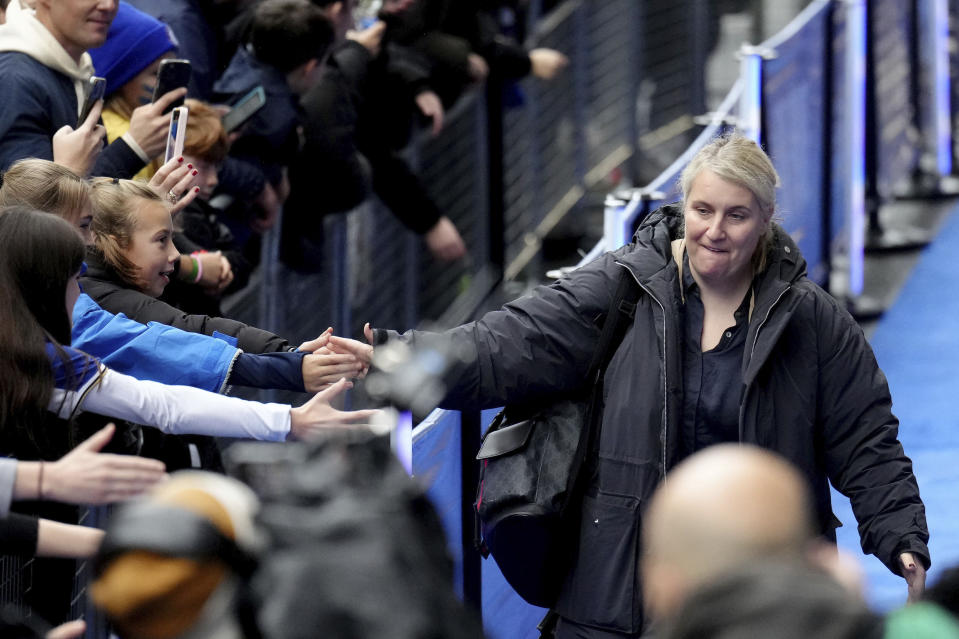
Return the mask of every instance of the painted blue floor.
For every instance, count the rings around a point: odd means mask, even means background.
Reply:
[[[927,514],[933,565],[927,583],[932,583],[943,568],[959,564],[959,412],[956,401],[959,397],[959,263],[956,257],[959,246],[959,210],[959,206],[949,216],[935,240],[923,253],[896,301],[879,322],[871,342],[880,365],[887,376],[894,404],[893,408],[900,421],[900,439],[913,462]],[[834,492],[834,511],[846,525],[839,530],[839,545],[861,559],[866,576],[868,602],[879,610],[888,610],[904,603],[906,596],[905,581],[891,574],[876,558],[863,556],[853,516],[847,499]]]

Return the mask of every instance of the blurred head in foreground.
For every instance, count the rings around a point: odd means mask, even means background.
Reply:
[[[125,639],[184,639],[196,637],[231,639],[244,636],[234,613],[234,602],[241,579],[253,570],[252,553],[257,544],[253,521],[258,504],[255,495],[242,483],[220,475],[194,471],[184,471],[173,475],[169,481],[161,485],[146,499],[119,509],[111,519],[99,558],[97,578],[90,590],[96,605],[105,612],[119,635]]]

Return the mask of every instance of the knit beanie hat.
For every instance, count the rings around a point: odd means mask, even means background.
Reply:
[[[109,30],[106,41],[103,46],[89,51],[92,58],[96,75],[106,78],[108,95],[120,90],[123,86],[165,53],[177,49],[177,43],[171,30],[162,22],[124,2],[120,2],[117,14]]]
[[[221,587],[228,582],[229,570],[225,564],[215,559],[202,560],[172,556],[132,548],[110,560],[91,588],[91,596],[95,604],[105,612],[121,636],[145,639],[171,639],[185,634],[200,621],[208,602]],[[182,471],[172,475],[170,480],[157,487],[147,501],[153,504],[187,510],[209,521],[224,535],[243,547],[251,550],[257,545],[253,521],[258,502],[250,489],[233,479],[201,471]]]

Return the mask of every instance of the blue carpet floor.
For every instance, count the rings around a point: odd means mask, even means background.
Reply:
[[[880,321],[871,341],[880,365],[887,376],[894,404],[893,408],[901,423],[900,437],[907,455],[912,459],[926,508],[933,565],[927,583],[933,583],[941,569],[959,564],[959,412],[955,403],[959,395],[959,273],[956,256],[959,245],[959,211],[958,207],[950,213],[935,241],[924,251],[895,303]],[[905,581],[891,574],[876,558],[862,556],[854,516],[846,499],[834,492],[834,511],[846,525],[839,529],[839,546],[861,559],[868,586],[867,597],[870,604],[880,610],[887,610],[903,604],[907,595]]]

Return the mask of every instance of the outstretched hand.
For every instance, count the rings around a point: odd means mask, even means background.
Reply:
[[[302,372],[305,390],[309,392],[321,391],[341,379],[359,377],[365,374],[365,366],[352,354],[342,354],[326,352],[323,348],[322,352],[318,351],[304,356],[302,363]]]
[[[115,431],[114,424],[108,424],[57,461],[47,465],[41,488],[41,494],[46,499],[76,504],[106,504],[138,496],[166,477],[164,464],[160,461],[132,456],[103,453],[99,452],[111,439]]]
[[[900,554],[899,558],[902,569],[902,573],[908,585],[908,594],[907,603],[915,603],[921,599],[925,589],[926,571],[921,561],[911,552],[905,552]]]
[[[326,346],[333,331],[333,327],[329,327],[316,338],[304,342],[300,344],[297,350],[312,353],[325,346]]]
[[[340,411],[332,407],[331,402],[348,389],[352,387],[352,383],[345,379],[341,379],[325,390],[317,394],[303,405],[291,409],[291,426],[289,438],[301,440],[309,439],[331,428],[356,428],[367,424],[375,418],[381,411],[375,410]]]
[[[321,390],[342,377],[363,379],[367,373],[372,360],[373,350],[372,346],[351,339],[334,336],[332,327],[329,327],[315,339],[303,342],[297,350],[309,352],[303,361],[303,372],[304,384],[308,391]]]

